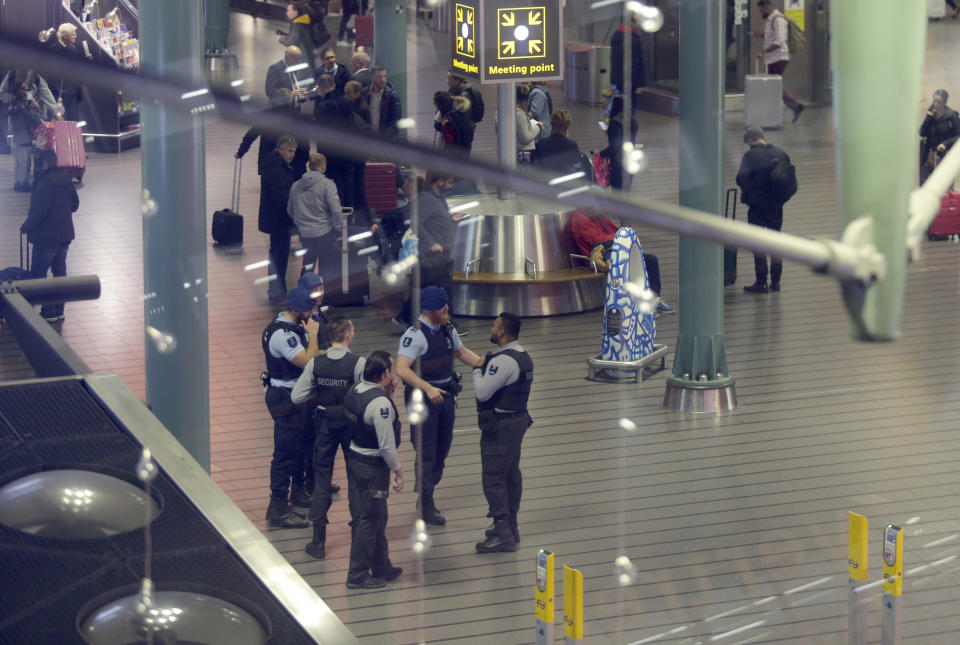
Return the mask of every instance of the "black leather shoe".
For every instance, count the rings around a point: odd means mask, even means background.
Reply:
[[[312,501],[311,495],[305,490],[300,489],[292,491],[289,500],[291,505],[305,508],[310,508]]]
[[[481,553],[508,552],[512,552],[516,551],[516,543],[513,538],[513,534],[509,523],[505,520],[500,520],[495,523],[495,535],[483,541],[476,544],[476,552]]]
[[[434,506],[428,506],[423,509],[421,515],[422,519],[428,524],[438,526],[444,526],[446,522],[445,516]]]
[[[748,293],[753,293],[764,294],[769,292],[769,288],[765,283],[755,282],[754,284],[744,287],[744,291]]]
[[[391,566],[379,571],[374,571],[373,577],[382,579],[388,582],[396,579],[402,574],[403,570],[402,567]]]
[[[310,524],[306,519],[292,512],[288,511],[277,515],[268,514],[267,519],[268,527],[273,528],[291,529],[292,528],[307,528]]]
[[[772,292],[779,292],[781,288],[779,283],[771,283],[769,287],[769,291]]]
[[[793,110],[794,116],[792,122],[796,123],[800,115],[804,110],[805,106],[799,103],[797,107]]]
[[[340,492],[341,490],[341,486],[336,484],[331,484],[330,491],[331,494],[336,494]]]
[[[313,542],[312,541],[306,545],[304,550],[307,554],[316,559],[325,559],[325,544]]]
[[[489,539],[489,538],[493,538],[496,534],[496,524],[492,523],[485,531],[485,537]],[[518,527],[511,525],[511,531],[513,535],[515,543],[520,543],[520,537]]]
[[[386,580],[372,576],[368,576],[362,580],[352,581],[348,579],[346,583],[347,588],[352,589],[376,589],[386,587]]]

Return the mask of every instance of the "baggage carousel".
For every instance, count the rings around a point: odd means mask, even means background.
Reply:
[[[579,255],[570,231],[571,211],[558,211],[555,204],[525,197],[502,200],[495,195],[461,195],[447,201],[459,220],[454,249],[454,279],[452,306],[457,316],[495,317],[503,310],[527,317],[566,314],[602,308],[604,299],[605,274],[596,272],[588,258]]]

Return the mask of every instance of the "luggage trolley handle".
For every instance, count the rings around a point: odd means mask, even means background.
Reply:
[[[26,234],[21,232],[20,235],[20,268],[24,271],[31,271],[30,262],[30,245],[28,240],[25,245],[26,238]],[[24,264],[24,255],[26,255],[26,264]],[[24,254],[24,247],[26,247],[26,251]]]
[[[343,294],[349,294],[349,277],[349,229],[348,220],[355,210],[351,207],[342,207],[341,242],[341,289]]]
[[[241,181],[242,167],[242,159],[238,157],[235,161],[231,201],[231,210],[235,213],[239,213],[239,198]]]
[[[727,190],[725,198],[725,207],[724,214],[725,218],[734,219],[736,218],[736,216],[738,189],[734,187]],[[733,198],[732,203],[733,205],[732,212],[730,207],[731,201],[731,194]]]

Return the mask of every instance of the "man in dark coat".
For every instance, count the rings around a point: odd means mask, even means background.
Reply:
[[[278,136],[273,132],[263,131],[259,126],[253,126],[245,134],[235,156],[236,159],[241,159],[249,150],[256,139],[260,137],[260,144],[258,152],[258,158],[257,173],[261,175],[261,167],[268,156],[276,149]],[[308,143],[299,143],[293,160],[291,164],[293,168],[295,181],[305,174],[310,152]],[[297,114],[293,106],[292,92],[285,88],[281,88],[276,96],[277,101],[282,100],[282,104],[271,106],[265,112],[293,115]]]
[[[280,89],[290,90],[293,95],[295,107],[299,108],[299,102],[304,99],[308,85],[312,84],[312,74],[308,66],[303,60],[303,54],[297,46],[288,46],[285,51],[284,58],[268,68],[265,83],[265,94],[273,106],[282,103],[282,99],[277,99]]]
[[[321,64],[316,71],[316,78],[318,79],[324,75],[330,75],[333,79],[335,86],[335,94],[342,97],[344,93],[344,86],[351,80],[352,76],[349,70],[344,65],[337,65],[335,49],[327,47],[323,49],[321,55]]]
[[[287,204],[295,173],[291,165],[297,150],[297,140],[289,135],[282,135],[277,142],[277,148],[266,157],[261,167],[261,196],[258,223],[258,230],[270,236],[269,263],[269,273],[277,277],[268,282],[268,295],[272,304],[279,304],[285,301],[286,293],[286,274],[289,255],[293,222],[287,212]]]
[[[577,143],[567,136],[571,120],[569,110],[556,110],[550,117],[551,127],[551,135],[536,144],[536,152],[534,158],[534,165],[557,173],[570,173],[581,171],[588,175],[589,168],[584,168],[582,162],[582,156],[579,150]]]
[[[387,81],[387,73],[383,66],[377,65],[371,71],[371,85],[364,90],[363,103],[369,112],[371,121],[371,129],[387,139],[396,139],[399,131],[397,125],[402,113],[401,101],[399,96],[391,85]]]
[[[82,85],[67,76],[54,79],[51,83],[50,88],[55,98],[59,99],[62,103],[64,110],[63,118],[67,121],[79,121],[79,105],[82,99]],[[51,46],[51,51],[62,56],[80,59],[86,58],[84,54],[76,45],[77,37],[77,29],[75,25],[68,23],[64,23],[58,28],[57,39]]]
[[[66,257],[70,243],[75,237],[72,215],[79,207],[79,198],[72,181],[57,165],[57,155],[51,150],[42,150],[36,155],[39,174],[31,198],[28,217],[21,227],[21,233],[26,233],[29,243],[33,244],[33,257],[30,271],[35,278],[45,278],[51,269],[54,277],[66,277]],[[40,314],[49,322],[58,322],[64,320],[64,302],[43,304]]]
[[[638,88],[646,86],[645,72],[641,40],[637,28],[638,24],[635,15],[629,25],[619,25],[611,40],[611,63],[610,82],[612,86],[616,86],[621,92],[625,90],[623,65],[624,59],[624,38],[628,32],[631,36],[631,77],[632,81],[631,96]]]
[[[781,230],[783,218],[783,205],[774,195],[770,176],[774,162],[790,163],[789,157],[783,150],[766,142],[763,130],[757,127],[748,127],[743,140],[749,147],[742,157],[741,164],[735,180],[741,189],[741,202],[748,205],[748,223],[761,226],[777,231]],[[771,291],[780,291],[780,282],[782,270],[782,259],[774,257],[770,257],[770,285],[767,284],[767,255],[754,254],[756,280],[754,284],[744,287],[744,291],[751,293],[767,293]]]

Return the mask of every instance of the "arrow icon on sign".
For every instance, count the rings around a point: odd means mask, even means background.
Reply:
[[[528,24],[532,26],[535,25],[540,25],[542,22],[542,16],[541,12],[537,11],[530,11],[528,15]]]
[[[467,51],[470,55],[474,53],[474,43],[472,39],[467,41]]]
[[[456,12],[456,18],[457,22],[462,22],[464,21],[462,9],[458,8]]]
[[[504,55],[514,55],[516,51],[516,46],[514,41],[507,41],[503,43],[502,42],[503,52]]]
[[[528,45],[530,53],[541,53],[542,40],[529,40]]]
[[[503,21],[502,26],[515,26],[515,16],[513,12],[508,13],[503,13]]]
[[[458,35],[456,40],[457,44],[456,46],[458,51],[462,51],[464,47],[464,45],[463,38],[459,36]]]

